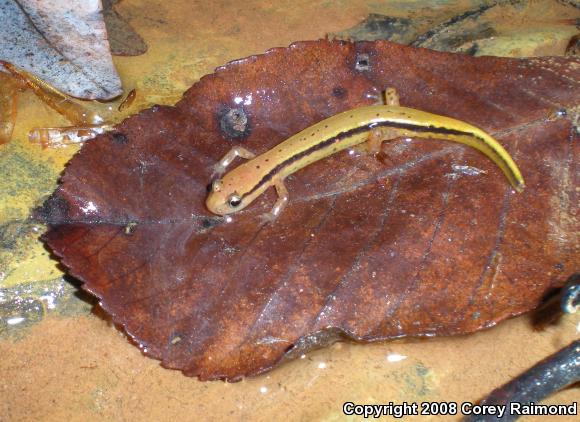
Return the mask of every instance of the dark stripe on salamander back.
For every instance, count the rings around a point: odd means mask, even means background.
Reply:
[[[284,168],[309,155],[317,151],[351,136],[363,133],[378,127],[386,127],[411,130],[417,132],[422,132],[438,134],[465,136],[469,136],[477,139],[485,143],[484,139],[470,132],[433,126],[423,126],[406,123],[386,121],[375,122],[339,133],[335,136],[327,139],[309,148],[294,155],[276,166],[267,174],[248,192],[243,194],[242,198],[253,193],[270,180]],[[504,161],[502,156],[497,155]]]

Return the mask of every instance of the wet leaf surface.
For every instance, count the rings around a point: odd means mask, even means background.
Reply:
[[[578,99],[578,58],[519,60],[445,54],[382,42],[356,44],[322,41],[302,43],[231,63],[195,84],[175,107],[152,107],[122,122],[115,131],[87,142],[66,168],[59,188],[37,214],[51,224],[45,240],[70,273],[85,283],[83,287],[100,298],[102,306],[142,346],[146,354],[161,360],[163,365],[203,379],[235,379],[264,372],[283,360],[343,337],[366,342],[405,336],[454,335],[476,331],[536,307],[547,291],[563,282],[578,265],[575,176],[578,159],[578,137],[571,122]],[[524,193],[514,194],[500,172],[486,158],[467,148],[442,142],[398,140],[383,145],[383,159],[341,153],[307,167],[287,180],[291,202],[274,225],[260,226],[259,215],[270,209],[276,196],[270,191],[228,223],[210,214],[203,206],[213,164],[235,143],[261,153],[300,130],[340,111],[376,101],[371,97],[390,85],[398,89],[404,105],[465,120],[491,132],[511,153],[527,181]],[[239,133],[233,133],[222,120],[233,110],[247,118]]]

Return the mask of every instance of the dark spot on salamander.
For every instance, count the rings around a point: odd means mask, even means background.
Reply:
[[[114,131],[116,132],[111,132],[111,137],[114,142],[119,145],[123,145],[128,143],[128,138],[124,133],[118,132]]]

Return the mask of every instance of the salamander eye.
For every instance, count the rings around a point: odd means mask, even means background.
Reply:
[[[228,204],[231,208],[235,208],[239,206],[240,205],[242,201],[240,197],[238,195],[232,194],[228,200]]]

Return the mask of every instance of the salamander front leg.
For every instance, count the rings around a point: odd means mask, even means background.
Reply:
[[[387,88],[384,92],[384,103],[385,105],[394,106],[400,106],[400,102],[398,93],[395,88]]]
[[[274,221],[285,207],[288,203],[289,197],[288,191],[282,181],[278,181],[275,185],[274,184],[278,198],[271,211],[260,216],[262,223],[270,223]]]
[[[395,88],[386,88],[385,91],[382,91],[379,97],[374,95],[370,97],[376,99],[375,105],[381,105],[400,106],[400,102],[398,93]]]
[[[398,93],[396,89],[391,87],[392,88],[387,88],[379,93],[379,95],[368,95],[367,98],[375,99],[374,105],[383,105],[400,106]]]
[[[223,156],[221,160],[213,166],[212,178],[216,176],[220,176],[224,173],[226,169],[232,162],[235,158],[240,157],[246,159],[251,159],[255,157],[255,154],[248,150],[240,146],[236,146],[231,149],[227,154]]]

